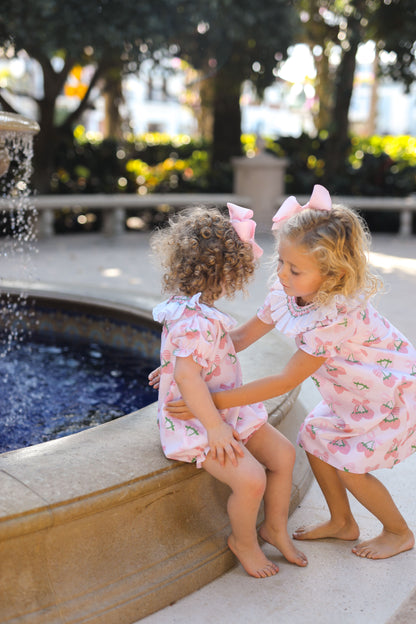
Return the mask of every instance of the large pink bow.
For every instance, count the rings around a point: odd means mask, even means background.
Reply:
[[[230,216],[230,221],[241,240],[245,242],[249,242],[252,246],[254,258],[259,258],[263,253],[262,248],[256,243],[254,239],[256,224],[254,220],[252,220],[253,215],[253,211],[239,206],[232,203],[227,203]]]
[[[286,199],[278,210],[273,218],[273,223],[272,230],[277,229],[282,221],[287,219],[307,208],[318,210],[330,211],[332,207],[332,201],[328,190],[323,185],[315,185],[309,201],[305,205],[301,206],[297,201],[295,197],[291,196]]]

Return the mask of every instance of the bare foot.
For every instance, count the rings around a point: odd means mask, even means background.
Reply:
[[[413,548],[415,541],[413,533],[409,530],[402,534],[396,534],[383,530],[380,535],[372,539],[363,542],[359,544],[352,549],[353,553],[360,557],[372,559],[381,559],[388,558]]]
[[[259,529],[259,536],[266,542],[277,548],[288,561],[302,567],[306,566],[308,562],[307,558],[304,553],[297,549],[287,533],[284,534],[268,529],[262,524]]]
[[[293,538],[299,540],[309,540],[327,538],[333,538],[343,540],[356,540],[359,536],[359,528],[353,517],[351,520],[341,524],[336,523],[332,520],[316,525],[309,527],[299,527],[293,534]]]
[[[256,578],[264,578],[276,575],[279,570],[278,566],[268,559],[264,554],[258,545],[250,550],[239,548],[233,535],[230,535],[228,539],[228,545],[230,549],[239,560],[246,572],[250,575]]]

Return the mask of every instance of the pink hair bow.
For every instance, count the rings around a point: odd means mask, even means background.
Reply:
[[[253,215],[253,211],[239,206],[232,203],[227,203],[227,207],[230,215],[230,221],[240,239],[245,242],[249,242],[252,246],[253,254],[256,259],[260,257],[263,253],[262,249],[254,240],[256,225],[255,221],[252,219]]]
[[[330,211],[332,207],[332,201],[328,190],[323,185],[315,185],[309,201],[305,205],[301,206],[297,201],[295,197],[291,196],[286,199],[278,210],[273,218],[273,223],[272,230],[277,229],[282,221],[287,219],[302,211],[307,208],[309,208],[317,210]]]

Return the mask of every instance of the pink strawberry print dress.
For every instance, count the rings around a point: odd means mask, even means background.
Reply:
[[[174,379],[174,366],[177,357],[192,357],[203,369],[202,375],[211,392],[230,389],[242,385],[241,368],[231,339],[228,333],[237,323],[231,316],[200,302],[201,292],[192,297],[182,296],[174,296],[154,308],[153,318],[163,324],[161,343],[161,369],[158,405],[158,422],[162,447],[166,457],[186,462],[195,462],[199,468],[209,451],[207,432],[197,418],[186,420],[175,419],[165,410],[166,402],[182,397]],[[239,433],[240,439],[244,442],[267,421],[267,412],[262,403],[232,408],[220,411],[221,417]]]
[[[400,332],[376,311],[373,306],[358,299],[350,300],[338,295],[328,306],[319,308],[312,304],[300,308],[294,297],[287,296],[277,279],[257,315],[266,324],[272,324],[285,335],[294,337],[297,347],[312,355],[326,357],[326,362],[311,376],[324,400],[306,417],[298,435],[298,444],[305,450],[338,469],[355,473],[365,473],[380,468],[391,468],[416,450],[416,350]]]

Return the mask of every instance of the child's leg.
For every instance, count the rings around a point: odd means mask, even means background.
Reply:
[[[278,567],[264,555],[258,543],[256,529],[256,522],[259,509],[263,496],[266,484],[266,478],[264,469],[254,457],[244,448],[244,457],[238,457],[238,465],[234,467],[227,458],[225,465],[221,466],[217,460],[213,460],[209,453],[202,465],[211,475],[230,486],[232,492],[228,500],[227,506],[232,532],[228,539],[228,546],[238,558],[246,571],[252,576],[262,578],[275,575],[278,571]]]
[[[248,441],[246,447],[266,468],[267,482],[264,498],[264,521],[259,530],[259,534],[264,540],[278,548],[287,560],[301,566],[307,565],[307,557],[297,549],[288,534],[287,527],[289,507],[292,483],[292,477],[295,458],[295,450],[292,444],[279,432],[274,427],[267,423],[254,433]]]
[[[345,540],[354,540],[358,538],[359,534],[359,528],[352,514],[345,486],[340,477],[340,471],[311,454],[307,453],[308,458],[314,475],[321,489],[327,503],[331,516],[329,520],[321,524],[298,528],[293,534],[294,539],[302,540],[328,538],[335,538]]]
[[[387,489],[378,479],[371,474],[340,473],[340,477],[347,488],[361,504],[369,510],[383,525],[383,530],[379,536],[361,543],[354,547],[351,551],[356,555],[373,559],[381,559],[390,557],[413,548],[415,541],[414,536],[399,511]]]

